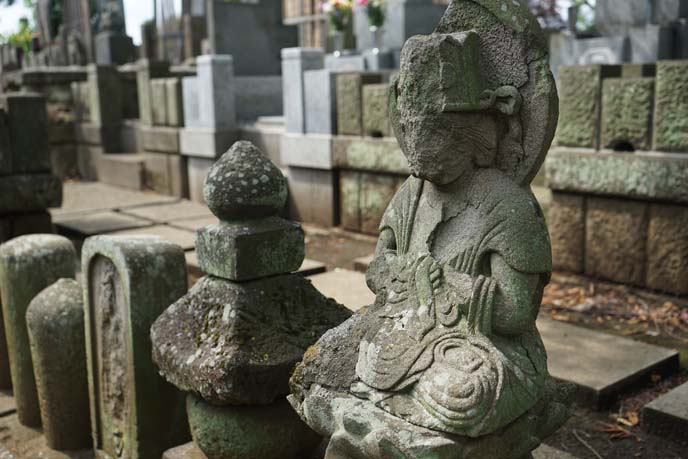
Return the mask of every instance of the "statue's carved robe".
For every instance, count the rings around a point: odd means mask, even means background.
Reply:
[[[378,295],[378,308],[374,313],[379,324],[370,328],[361,344],[357,369],[360,381],[351,388],[358,396],[371,399],[380,407],[414,424],[440,431],[472,437],[489,434],[511,422],[532,408],[542,394],[547,375],[546,354],[534,321],[543,290],[551,274],[551,252],[549,238],[540,207],[531,193],[515,185],[508,176],[494,169],[480,169],[446,195],[419,179],[412,177],[399,190],[382,219],[381,232],[391,231],[394,237],[391,247],[380,247],[376,256],[379,269],[368,280]],[[521,334],[502,336],[491,326],[499,281],[491,277],[491,258],[496,254],[516,271],[525,275],[537,275],[539,280],[531,306],[534,312],[531,326]],[[445,281],[435,293],[429,310],[419,304],[417,292],[413,291],[414,277],[403,271],[413,271],[413,261],[428,254],[447,272],[462,272],[465,276],[458,286]]]

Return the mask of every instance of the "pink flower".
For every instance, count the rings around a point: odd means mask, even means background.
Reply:
[[[364,6],[368,4],[369,2],[369,0],[358,0],[358,4],[362,6]]]

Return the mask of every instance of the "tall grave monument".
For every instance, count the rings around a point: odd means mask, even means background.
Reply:
[[[557,120],[557,93],[549,67],[545,39],[535,18],[522,3],[487,0],[452,0],[434,34],[409,38],[402,51],[400,72],[391,85],[389,107],[393,127],[413,174],[394,197],[383,218],[376,254],[367,275],[368,285],[377,295],[375,304],[361,310],[345,323],[325,334],[307,353],[291,378],[291,403],[311,428],[330,439],[325,459],[346,457],[377,458],[400,457],[495,459],[531,458],[531,452],[569,418],[569,389],[554,382],[548,373],[546,354],[535,323],[544,288],[552,274],[551,249],[543,214],[529,187],[550,146]]]

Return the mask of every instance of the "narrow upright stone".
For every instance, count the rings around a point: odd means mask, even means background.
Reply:
[[[167,305],[179,299],[186,290],[186,265],[182,248],[156,237],[95,236],[86,240],[82,250],[82,269],[85,281],[84,295],[89,389],[94,448],[112,457],[126,457],[132,459],[144,459],[160,457],[167,448],[183,443],[188,437],[183,396],[160,377],[151,359],[150,326]]]
[[[688,91],[688,60],[658,62],[657,69],[654,120],[654,149],[660,151],[670,151],[683,152],[688,151],[688,101],[686,95]]]
[[[41,292],[31,301],[26,316],[39,401],[44,435],[48,446],[56,450],[77,450],[89,448],[92,444],[90,426],[88,389],[86,365],[86,350],[84,330],[84,316],[82,290],[78,283],[71,279],[61,279]]]
[[[26,426],[34,427],[42,425],[26,321],[26,312],[29,304],[36,294],[59,279],[75,277],[76,261],[76,252],[70,241],[64,237],[52,235],[30,235],[13,239],[0,246],[0,292],[2,296],[2,303],[5,331],[10,359],[11,374],[19,421]]]

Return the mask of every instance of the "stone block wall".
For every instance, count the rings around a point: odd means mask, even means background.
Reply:
[[[688,208],[688,61],[679,61],[660,61],[656,65],[588,66],[563,67],[561,74],[561,116],[557,136],[558,146],[551,151],[545,165],[548,184],[554,193],[548,217],[555,269],[563,270],[680,295],[688,295],[688,232],[685,228]]]

